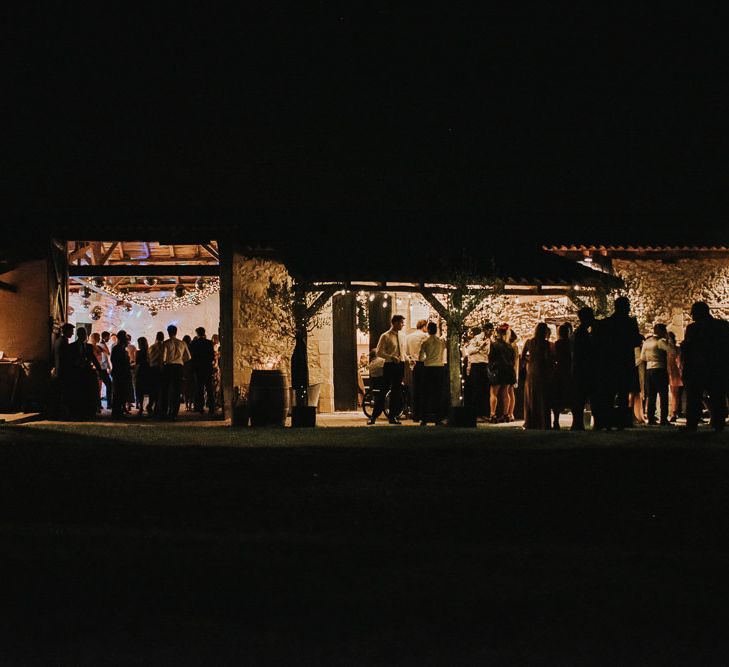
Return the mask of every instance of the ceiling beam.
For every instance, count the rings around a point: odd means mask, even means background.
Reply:
[[[219,254],[217,249],[213,247],[210,243],[203,243],[199,245],[212,257],[217,261],[219,261]]]
[[[68,259],[69,263],[80,260],[81,259],[86,258],[91,249],[89,245],[85,245],[75,250],[68,255]]]
[[[116,248],[119,244],[119,242],[112,242],[107,250],[103,254],[100,259],[99,264],[104,265],[108,262],[112,254]]]
[[[173,277],[182,276],[219,276],[220,270],[219,265],[166,264],[168,265],[131,265],[77,266],[73,265],[69,266],[69,277],[87,277],[100,276],[107,277],[130,276],[169,276]]]

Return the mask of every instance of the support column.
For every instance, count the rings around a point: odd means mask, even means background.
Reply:
[[[233,251],[231,242],[225,239],[218,239],[218,245],[220,256],[220,332],[220,366],[224,416],[227,420],[232,418],[232,412],[234,391],[233,368]]]

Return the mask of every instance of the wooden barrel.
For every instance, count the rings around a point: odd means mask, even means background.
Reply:
[[[251,378],[248,400],[251,424],[253,426],[284,426],[285,420],[289,407],[289,398],[288,379],[285,373],[279,370],[253,370]]]

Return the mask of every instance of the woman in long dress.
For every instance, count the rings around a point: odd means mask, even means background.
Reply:
[[[572,351],[571,337],[572,333],[572,325],[567,322],[558,327],[558,338],[554,344],[554,359],[555,367],[553,389],[553,403],[552,407],[553,415],[553,429],[560,430],[559,418],[562,411],[571,407],[573,394]]]
[[[667,361],[669,381],[670,397],[670,411],[671,415],[669,421],[674,422],[676,421],[681,411],[681,395],[683,387],[681,372],[681,365],[679,349],[676,340],[675,332],[668,332],[670,346],[670,350]]]
[[[526,363],[526,376],[524,398],[524,428],[549,430],[551,425],[551,402],[550,392],[552,387],[554,367],[554,358],[552,346],[549,340],[551,333],[547,323],[540,322],[536,327],[532,338],[526,341],[523,352]]]

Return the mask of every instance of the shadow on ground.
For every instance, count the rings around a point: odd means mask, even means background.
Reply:
[[[729,437],[647,430],[620,434],[536,434],[455,430],[333,429],[310,431],[131,426],[122,428],[39,425],[0,429],[0,537],[5,581],[0,606],[5,660],[22,664],[217,664],[230,660],[262,664],[433,664],[553,662],[591,664],[702,663],[720,661],[729,647],[723,629],[723,611],[729,592],[727,569],[729,486]]]

